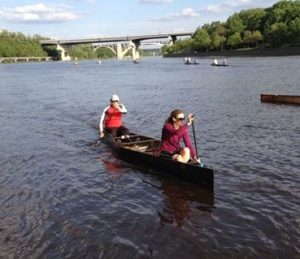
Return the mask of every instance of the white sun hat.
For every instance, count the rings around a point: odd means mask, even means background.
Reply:
[[[114,93],[111,97],[111,101],[119,101],[119,96],[115,94]]]

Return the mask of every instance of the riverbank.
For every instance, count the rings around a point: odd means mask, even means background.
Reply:
[[[193,57],[213,57],[217,56],[234,57],[264,57],[271,56],[269,57],[276,56],[295,56],[300,55],[300,47],[298,46],[296,47],[285,47],[275,48],[253,49],[241,49],[235,50],[213,51],[203,52],[185,53],[181,53],[165,55],[163,56],[167,58],[172,57],[184,57],[188,56]]]
[[[0,57],[0,64],[3,63],[9,63],[26,62],[42,62],[42,61],[46,62],[53,61],[53,58],[51,57]]]

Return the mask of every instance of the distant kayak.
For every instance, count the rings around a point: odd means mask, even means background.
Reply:
[[[211,66],[226,66],[226,67],[230,65],[226,64],[216,64],[212,63]]]
[[[198,65],[199,64],[198,60],[194,58],[186,57],[185,59],[184,57],[184,62],[185,60],[184,64],[189,65]]]
[[[183,64],[188,65],[198,65],[200,63],[198,62],[186,62]]]

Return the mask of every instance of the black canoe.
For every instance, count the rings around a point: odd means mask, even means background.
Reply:
[[[226,67],[230,65],[226,64],[216,64],[212,63],[211,66],[219,66],[217,67],[222,66]]]
[[[197,62],[186,62],[183,64],[188,65],[199,65],[199,62],[195,61]]]
[[[110,144],[119,156],[124,160],[132,163],[146,165],[149,167],[156,169],[163,173],[177,177],[181,178],[182,180],[195,183],[200,185],[206,189],[213,192],[214,190],[214,171],[210,168],[205,166],[200,168],[199,164],[191,162],[187,163],[182,163],[163,156],[159,155],[160,140],[153,138],[137,134],[131,133],[128,139],[123,139],[119,137],[113,138],[110,134],[106,134],[104,141]]]

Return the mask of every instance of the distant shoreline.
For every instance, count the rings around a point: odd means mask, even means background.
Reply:
[[[163,57],[167,58],[178,57],[214,57],[218,56],[227,57],[266,57],[287,56],[296,56],[300,55],[300,47],[296,46],[298,47],[285,47],[275,48],[253,49],[247,49],[235,50],[213,51],[206,52],[188,53],[181,53],[164,55]]]

